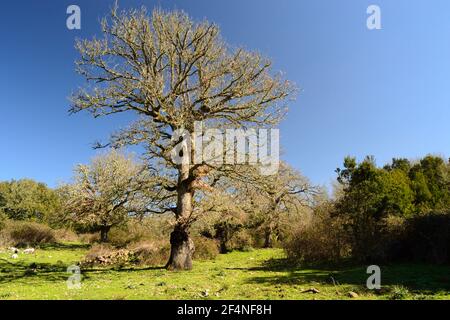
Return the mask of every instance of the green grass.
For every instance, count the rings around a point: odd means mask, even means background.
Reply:
[[[355,299],[450,299],[450,268],[445,266],[409,265],[382,266],[382,289],[376,292],[364,288],[367,277],[366,266],[336,269],[330,268],[302,268],[291,266],[286,262],[282,249],[261,249],[248,252],[234,252],[220,256],[214,261],[195,261],[193,271],[172,272],[156,267],[136,268],[132,267],[82,270],[82,289],[68,289],[66,283],[68,277],[67,266],[75,263],[83,257],[88,248],[82,245],[68,244],[38,249],[35,255],[20,255],[19,259],[10,259],[11,253],[0,253],[0,299],[350,299],[348,292],[353,291],[360,295]],[[301,292],[312,287],[319,289],[319,294]]]

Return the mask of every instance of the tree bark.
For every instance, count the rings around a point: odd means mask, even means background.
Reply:
[[[194,244],[189,234],[190,218],[192,211],[192,202],[193,194],[189,177],[189,165],[182,165],[180,171],[180,176],[177,191],[178,195],[177,204],[177,213],[176,215],[177,221],[173,231],[170,237],[171,250],[169,260],[166,265],[166,268],[170,270],[188,270],[192,269],[192,259],[195,248]]]
[[[100,242],[104,243],[107,242],[108,242],[108,232],[109,232],[111,227],[109,226],[102,226],[100,229]]]
[[[272,236],[272,232],[271,228],[267,228],[265,231],[265,235],[264,248],[272,248],[273,246]]]
[[[172,231],[170,238],[171,247],[171,251],[169,260],[166,266],[167,269],[172,270],[188,270],[192,269],[192,258],[194,251],[194,244],[192,240],[189,235],[189,233],[184,227],[179,225],[175,227],[174,231]]]

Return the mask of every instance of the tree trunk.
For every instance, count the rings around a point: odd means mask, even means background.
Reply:
[[[166,268],[170,270],[188,270],[192,269],[192,259],[195,248],[194,244],[189,234],[190,218],[192,211],[192,203],[193,193],[191,189],[191,184],[189,178],[189,165],[182,165],[180,172],[180,177],[177,191],[178,195],[177,204],[177,213],[176,215],[177,221],[173,231],[170,237],[171,251],[169,260],[166,265]]]
[[[220,246],[220,253],[223,254],[227,253],[228,251],[227,242],[228,244],[228,239],[227,235],[226,228],[222,223],[219,223],[215,225],[216,232],[215,237],[215,238],[219,240]]]
[[[108,233],[111,227],[109,226],[102,226],[100,229],[100,242],[104,243],[107,242],[108,242]]]
[[[172,270],[188,270],[192,269],[192,258],[194,251],[194,244],[188,233],[182,226],[178,225],[171,234],[170,239],[171,247],[171,251],[169,260],[166,266],[167,269]]]
[[[264,248],[272,248],[273,246],[272,236],[272,232],[271,228],[267,228],[265,232],[265,235]]]

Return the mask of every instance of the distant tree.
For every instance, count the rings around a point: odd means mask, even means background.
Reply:
[[[223,177],[209,192],[205,193],[201,200],[195,205],[199,211],[200,233],[206,237],[216,239],[219,243],[219,248],[221,253],[229,252],[233,249],[230,244],[239,231],[243,230],[248,219],[248,212],[247,210],[248,200],[244,191],[237,186],[236,181]]]
[[[254,226],[258,227],[263,232],[264,238],[264,247],[268,248],[272,247],[274,238],[280,236],[281,225],[292,220],[293,216],[305,213],[305,208],[310,208],[313,203],[313,197],[320,190],[312,185],[308,179],[284,162],[281,162],[278,174],[267,177],[258,174],[256,170],[252,180],[249,181],[246,197],[250,200],[253,209],[252,217]]]
[[[264,240],[264,247],[272,247],[274,238],[279,237],[282,224],[291,222],[294,217],[300,215],[313,204],[313,198],[319,189],[315,187],[301,174],[282,161],[277,174],[269,176],[261,175],[257,167],[245,168],[245,173],[232,179],[228,177],[221,178],[214,188],[212,194],[205,199],[211,211],[222,212],[216,223],[217,228],[229,238],[232,233],[244,228],[259,232]]]
[[[13,180],[9,182],[4,182],[0,183],[0,212],[1,212],[11,219],[18,220],[30,220],[42,222],[48,222],[51,218],[51,217],[59,212],[61,205],[60,200],[55,191],[47,187],[45,184],[34,181],[30,179],[24,179],[20,180]]]
[[[388,171],[395,170],[395,169],[400,170],[401,170],[407,173],[410,171],[411,167],[411,163],[408,159],[402,158],[393,158],[391,164],[385,166],[384,169]]]
[[[337,169],[338,181],[343,185],[342,194],[337,200],[334,211],[335,215],[341,217],[352,237],[354,255],[364,260],[373,253],[378,244],[379,238],[386,226],[386,219],[390,216],[408,217],[414,213],[414,195],[408,173],[404,171],[405,166],[397,166],[398,162],[394,161],[394,165],[382,169],[377,167],[373,157],[368,157],[359,164],[355,159],[347,157],[344,161],[344,169]]]
[[[152,186],[148,185],[150,178],[143,164],[135,162],[131,156],[113,150],[106,154],[95,157],[90,165],[78,165],[75,170],[75,175],[72,183],[60,186],[59,191],[63,200],[65,214],[64,218],[67,222],[87,228],[94,231],[100,231],[100,240],[104,242],[108,241],[108,233],[112,227],[125,223],[130,215],[144,214],[150,210],[152,200],[148,193]]]
[[[442,211],[450,207],[450,190],[449,165],[442,157],[428,155],[412,166],[409,172],[415,194],[415,204],[418,212]]]
[[[176,202],[160,211],[173,211],[177,220],[170,238],[171,252],[167,267],[171,269],[191,269],[192,257],[195,246],[188,233],[192,223],[193,204],[196,192],[211,181],[207,176],[221,170],[233,171],[233,166],[222,164],[212,165],[175,162],[170,155],[179,140],[174,133],[178,130],[194,131],[194,121],[202,122],[206,127],[223,128],[230,127],[245,128],[275,126],[286,112],[283,101],[294,89],[291,84],[271,72],[271,62],[257,53],[229,46],[222,39],[217,25],[205,21],[198,23],[193,21],[183,12],[164,12],[156,9],[149,17],[145,9],[119,12],[116,7],[112,10],[110,18],[102,21],[103,39],[83,40],[76,43],[81,56],[77,64],[77,71],[94,85],[73,94],[71,113],[87,110],[96,117],[125,112],[136,114],[136,121],[128,128],[113,135],[109,144],[116,146],[141,144],[145,147],[149,165],[160,177],[160,185],[170,192],[175,192]],[[193,160],[193,154],[179,150],[180,155]]]

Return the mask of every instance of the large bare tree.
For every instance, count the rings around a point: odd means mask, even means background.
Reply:
[[[116,146],[144,144],[150,169],[160,176],[160,184],[168,191],[176,193],[176,203],[162,211],[170,210],[174,212],[177,221],[171,236],[171,253],[167,268],[172,269],[190,269],[192,265],[193,243],[189,236],[189,227],[192,221],[193,203],[196,191],[215,180],[207,178],[216,172],[233,170],[229,164],[214,165],[188,162],[177,163],[170,154],[178,141],[174,133],[182,129],[193,133],[195,121],[201,122],[205,127],[226,128],[263,128],[276,125],[286,112],[285,98],[295,89],[290,83],[271,71],[271,62],[258,53],[228,46],[221,37],[218,26],[207,21],[195,22],[186,14],[178,11],[170,12],[155,10],[149,15],[144,8],[138,10],[120,11],[114,6],[110,15],[102,21],[103,38],[78,41],[76,46],[81,56],[77,64],[77,71],[88,80],[89,85],[73,94],[70,112],[75,113],[86,109],[96,117],[131,111],[137,119],[127,127],[112,134],[109,145]]]

